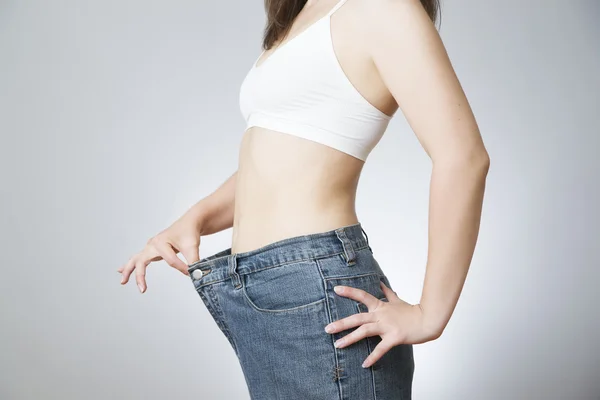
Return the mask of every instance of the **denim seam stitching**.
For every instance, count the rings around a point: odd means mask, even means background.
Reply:
[[[210,287],[207,291],[213,302],[215,310],[219,316],[218,321],[221,325],[227,338],[231,343],[234,349],[237,355],[237,346],[234,341],[228,326],[225,321],[224,316],[220,304],[218,300],[217,295],[214,291],[214,288]]]
[[[202,299],[206,304],[207,309],[213,318],[219,328],[227,330],[223,325],[221,321],[221,317],[216,308],[214,296],[210,294],[208,299],[202,292],[203,291],[198,291],[198,293]],[[227,333],[223,332],[226,338],[231,342],[230,338],[228,337]],[[208,288],[207,291],[208,292],[212,291],[212,288]]]
[[[297,260],[293,260],[288,262],[284,262],[279,264],[272,265],[248,272],[242,273],[238,273],[241,275],[245,275],[261,271],[268,269],[287,265],[297,263],[308,261],[314,261],[323,258],[332,257],[337,255],[344,254],[344,251],[340,252],[334,253],[329,253],[325,255],[317,256],[313,256]],[[368,248],[368,246],[364,246],[360,247],[355,248],[356,251]]]
[[[251,274],[256,272],[260,272],[266,270],[274,268],[279,267],[296,264],[297,263],[301,263],[309,261],[313,261],[316,259],[312,257],[308,257],[310,258],[299,259],[301,260],[295,260],[265,267],[248,272],[242,273],[237,273],[241,276]]]
[[[249,297],[246,292],[246,286],[242,286],[242,292],[244,296],[252,308],[260,312],[265,313],[282,313],[298,311],[308,307],[316,306],[324,302],[327,299],[323,298],[318,300],[307,304],[291,308],[284,309],[278,310],[274,310],[264,309],[257,306]]]
[[[226,277],[226,278],[219,279],[212,281],[206,282],[198,285],[196,288],[199,289],[203,287],[218,283],[228,281],[226,280],[231,279],[230,277]]]
[[[339,254],[344,254],[343,250],[342,252],[332,253],[316,257],[312,257],[299,260],[296,260],[267,267],[256,270],[249,272],[241,273],[237,273],[241,276],[247,275],[252,273],[261,271],[272,268],[277,267],[284,265],[308,261],[316,261],[320,259],[336,256],[341,255]],[[227,280],[232,278],[228,276],[228,277],[200,284],[197,287],[198,289],[208,285],[226,281]],[[356,251],[365,249],[370,246],[362,246],[355,249]]]
[[[378,276],[381,274],[377,273],[364,273],[366,274],[355,275],[351,275],[333,276],[325,278],[324,277],[325,281],[335,280],[344,279],[353,279],[371,276]]]
[[[315,258],[316,260],[319,259],[327,258],[340,255],[343,254],[345,254],[345,251],[341,251],[341,252],[334,253],[330,253],[316,257]],[[369,248],[370,247],[366,245],[364,246],[356,247],[354,248],[355,252],[357,252],[361,250]]]
[[[377,400],[375,374],[373,369],[371,365],[370,369],[372,382],[373,398],[373,400]],[[371,344],[372,346],[371,340],[368,339],[371,337],[366,337],[365,340],[369,355],[371,355],[373,350]],[[356,302],[356,307],[359,313],[364,313],[361,309],[361,305],[364,303]],[[382,300],[382,298],[377,299]],[[385,295],[383,298],[386,298]],[[368,313],[368,308],[367,311]]]
[[[321,264],[319,259],[315,259],[320,273],[323,278],[323,284],[325,295],[325,302],[327,314],[327,319],[328,323],[333,322],[333,319],[330,304],[329,297],[327,293],[327,281],[322,272]],[[335,346],[334,342],[334,335],[330,333],[331,343],[334,351],[335,367],[337,371],[340,367],[338,354],[338,350]],[[339,396],[339,400],[343,400],[343,391],[341,383],[341,379],[337,379],[338,391]],[[338,255],[342,252],[334,254],[334,255]]]

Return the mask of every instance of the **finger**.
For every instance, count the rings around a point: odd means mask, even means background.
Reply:
[[[180,250],[181,253],[184,257],[188,266],[199,260],[200,260],[199,253],[199,247],[197,246],[189,246],[191,247],[187,247]],[[187,265],[186,267],[185,274],[189,276],[189,272],[187,270]]]
[[[135,267],[135,257],[132,257],[128,262],[123,269],[122,274],[121,284],[126,284],[128,281],[131,274]]]
[[[367,368],[374,364],[377,361],[394,346],[391,341],[385,340],[381,340],[375,347],[371,353],[364,361],[362,365],[365,368]]]
[[[134,257],[130,257],[130,258],[127,262],[120,266],[117,270],[119,273],[123,273],[123,272],[127,267],[128,265],[134,261]]]
[[[353,299],[362,303],[370,310],[376,307],[379,300],[371,294],[361,289],[356,288],[349,286],[339,285],[334,287],[334,291],[339,295]]]
[[[123,272],[127,265],[131,260],[130,258],[130,260],[118,268],[117,270],[119,273],[123,273]]]
[[[176,254],[174,250],[169,243],[162,241],[154,244],[155,249],[165,261],[172,267],[180,271],[185,274],[187,274],[187,267],[186,263],[179,258]]]
[[[385,284],[383,281],[380,281],[380,285],[384,294],[388,300],[393,299],[399,299],[395,291],[394,291],[386,285]]]
[[[358,328],[352,331],[352,332],[337,340],[334,344],[336,348],[342,348],[359,341],[367,337],[376,335],[378,331],[377,327],[375,323],[368,323],[358,327]]]
[[[142,294],[146,291],[146,282],[145,278],[147,265],[150,263],[149,262],[145,262],[141,260],[136,263],[135,267],[136,277],[136,281],[139,289]]]
[[[331,333],[339,332],[348,329],[352,328],[371,322],[375,322],[374,314],[370,313],[357,313],[342,319],[337,320],[329,324],[325,328],[326,332]]]

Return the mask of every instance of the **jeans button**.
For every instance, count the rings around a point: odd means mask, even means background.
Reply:
[[[199,269],[197,269],[192,272],[192,277],[197,280],[199,280],[203,275],[203,271]]]

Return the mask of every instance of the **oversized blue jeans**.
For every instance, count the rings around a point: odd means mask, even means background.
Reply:
[[[361,289],[387,302],[379,283],[381,279],[389,288],[393,288],[374,257],[365,232],[360,222],[333,230],[283,239],[251,251],[233,254],[229,248],[189,265],[189,272],[195,288],[218,326],[230,343],[239,360],[252,400],[410,400],[414,370],[413,346],[409,344],[396,345],[370,367],[364,368],[360,365],[381,340],[381,336],[371,336],[343,348],[334,348],[334,342],[357,328],[329,334],[323,329],[327,324],[354,314],[368,311],[363,303],[336,294],[333,289],[336,285],[352,286]]]

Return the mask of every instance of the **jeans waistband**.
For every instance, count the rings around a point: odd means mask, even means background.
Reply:
[[[360,222],[358,223],[323,232],[301,235],[280,240],[250,251],[232,254],[231,247],[188,265],[188,272],[197,285],[202,286],[232,278],[236,288],[241,286],[239,276],[258,270],[283,264],[325,257],[343,252],[348,265],[355,263],[355,254],[358,250],[369,247],[368,238]],[[201,269],[202,273],[194,272]]]

